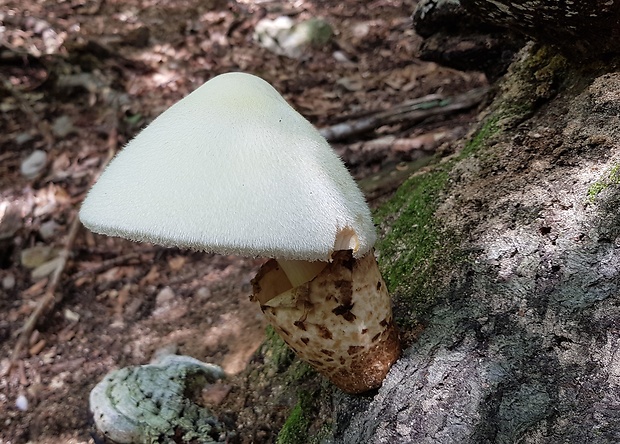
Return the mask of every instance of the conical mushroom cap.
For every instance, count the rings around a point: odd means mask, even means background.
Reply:
[[[356,256],[363,255],[373,246],[376,236],[369,209],[362,194],[342,162],[315,128],[289,105],[271,85],[259,78],[245,73],[229,73],[214,78],[164,112],[128,144],[111,162],[89,193],[81,208],[80,217],[85,226],[95,232],[165,245],[221,253],[295,260],[328,260],[334,250],[352,248]]]

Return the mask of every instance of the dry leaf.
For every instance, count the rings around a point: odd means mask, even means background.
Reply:
[[[140,281],[138,285],[143,286],[151,284],[156,283],[159,278],[160,274],[158,270],[158,266],[157,265],[153,265],[147,274]]]
[[[174,271],[178,271],[183,268],[187,260],[188,259],[184,256],[176,256],[168,260],[168,264],[171,270]]]

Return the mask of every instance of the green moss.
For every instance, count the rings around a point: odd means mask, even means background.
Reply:
[[[519,60],[510,67],[509,73],[499,86],[500,90],[500,96],[491,107],[494,111],[494,115],[500,117],[496,123],[498,129],[513,128],[529,118],[544,104],[557,94],[566,81],[566,73],[568,69],[568,64],[566,59],[551,47],[537,44],[533,44],[525,47],[519,55]]]
[[[395,315],[397,323],[406,330],[418,323],[415,314],[425,312],[433,302],[437,287],[435,276],[441,267],[449,266],[447,258],[451,256],[451,237],[440,226],[434,216],[443,191],[448,183],[448,166],[436,168],[430,172],[412,177],[401,186],[393,198],[377,212],[377,218],[387,231],[377,245],[380,255],[380,267],[389,290],[396,300]]]
[[[564,78],[568,67],[568,63],[565,57],[550,46],[544,45],[535,47],[527,61],[524,65],[525,69],[533,73],[534,80],[533,84],[544,84],[549,85],[556,84],[558,80]]]
[[[459,156],[459,160],[476,152],[493,136],[500,132],[501,128],[500,123],[501,117],[498,113],[489,117],[471,139],[466,143],[464,148]]]
[[[280,373],[288,369],[295,359],[295,354],[281,338],[273,328],[271,325],[268,325],[265,331],[267,339],[263,347],[265,348],[265,359],[269,361],[275,368],[276,372]]]
[[[383,239],[377,244],[381,253],[384,276],[389,289],[392,293],[401,284],[404,278],[411,277],[412,273],[432,258],[433,252],[438,245],[439,235],[436,224],[433,218],[441,190],[445,188],[448,176],[442,168],[432,172],[412,177],[403,184],[392,199],[377,212],[376,216],[380,223],[389,227]]]
[[[315,370],[311,366],[300,360],[296,360],[291,366],[288,372],[291,381],[303,381],[316,375]]]
[[[616,164],[602,179],[596,182],[589,187],[587,194],[588,199],[590,203],[594,203],[599,194],[604,190],[611,186],[616,185],[620,185],[620,164]]]
[[[303,444],[309,442],[309,435],[308,430],[311,424],[312,410],[314,403],[313,397],[306,392],[300,392],[297,403],[293,409],[279,433],[276,442],[279,444]]]
[[[294,353],[276,332],[270,324],[266,329],[266,341],[264,345],[265,353],[265,358],[275,369],[276,373],[285,373],[286,380],[283,382],[287,384],[301,381],[305,381],[317,375],[314,369],[310,366],[296,357]]]
[[[415,175],[403,183],[392,198],[375,213],[375,219],[386,231],[377,244],[377,248],[380,252],[380,264],[384,278],[390,292],[405,309],[396,310],[397,323],[406,328],[416,323],[415,314],[423,312],[432,304],[441,282],[440,277],[448,275],[451,269],[466,258],[458,247],[460,242],[457,236],[446,229],[435,219],[435,214],[444,194],[449,186],[449,173],[457,162],[471,155],[480,153],[492,137],[501,131],[501,113],[495,113],[487,118],[473,137],[468,141],[460,154],[452,161],[437,165],[427,172]]]

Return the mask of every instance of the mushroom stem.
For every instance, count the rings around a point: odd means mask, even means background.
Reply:
[[[298,287],[298,286],[310,281],[315,277],[327,266],[328,262],[317,261],[309,262],[311,261],[295,260],[284,260],[278,259],[277,261],[289,280],[293,288]]]
[[[390,368],[400,355],[399,335],[392,316],[391,301],[372,250],[359,259],[354,258],[351,250],[334,252],[330,263],[313,279],[292,289],[283,269],[274,259],[264,264],[252,281],[253,289],[252,299],[260,303],[260,308],[275,330],[300,358],[307,362],[347,393],[360,393],[379,387]]]

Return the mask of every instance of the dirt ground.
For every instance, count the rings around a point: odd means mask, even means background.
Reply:
[[[320,128],[430,94],[456,94],[484,84],[485,78],[480,73],[462,73],[415,59],[418,40],[409,23],[415,0],[339,1],[274,1],[174,0],[43,1],[0,0],[0,126],[0,443],[95,443],[87,396],[92,388],[109,370],[149,362],[155,352],[164,348],[222,366],[230,378],[228,386],[243,385],[243,370],[265,337],[262,314],[249,300],[250,281],[263,260],[167,249],[94,235],[82,229],[71,244],[69,260],[56,291],[57,304],[39,322],[11,371],[8,364],[20,330],[51,282],[50,272],[37,266],[55,264],[79,205],[108,154],[115,151],[162,111],[213,76],[224,72],[244,70],[261,76],[279,89],[292,105]],[[402,169],[406,163],[436,150],[441,143],[463,135],[475,112],[409,124],[405,122],[382,126],[372,133],[334,145],[358,180]],[[283,14],[298,20],[323,16],[335,30],[330,43],[308,49],[300,60],[277,55],[257,44],[252,38],[255,24],[262,18],[275,18]],[[42,150],[48,155],[37,177],[25,178],[19,169],[34,150]],[[272,437],[254,438],[254,442],[271,442]],[[371,143],[391,139],[394,143]]]

